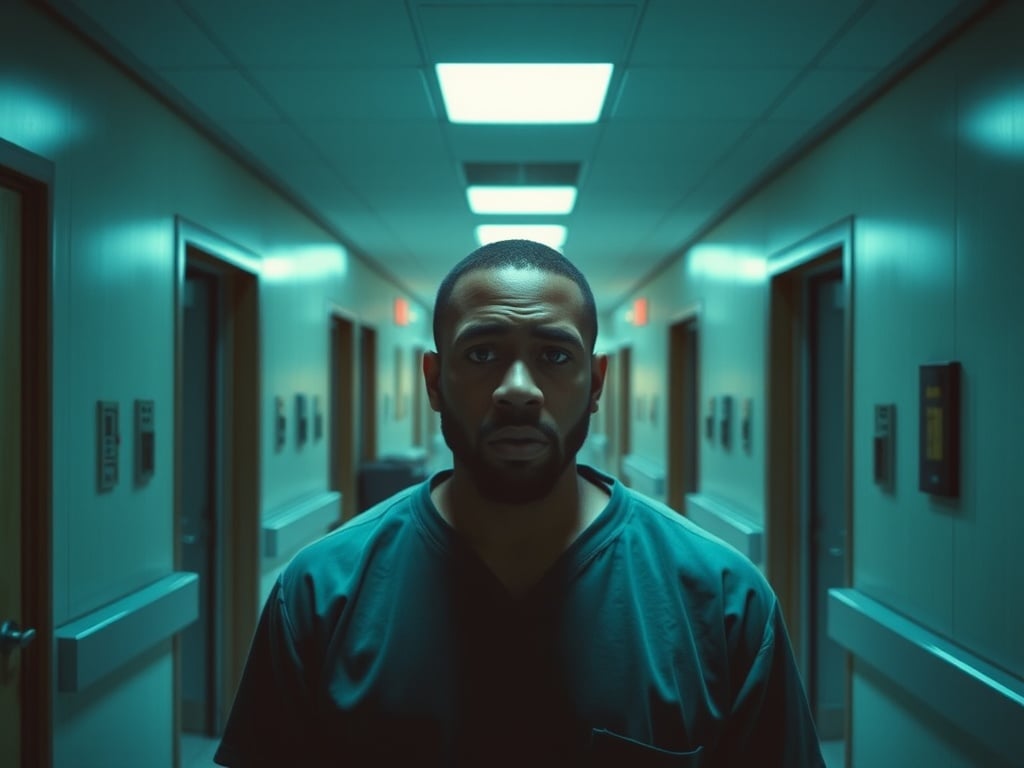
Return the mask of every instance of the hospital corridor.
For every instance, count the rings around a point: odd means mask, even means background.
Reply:
[[[296,554],[455,464],[429,378],[440,331],[461,305],[434,302],[446,273],[480,245],[532,239],[564,255],[592,287],[597,321],[594,356],[608,365],[576,458],[749,559],[775,594],[827,768],[1007,768],[1024,765],[1024,485],[1024,209],[1024,3],[1019,0],[152,0],[0,0],[0,765],[4,768],[212,768],[267,599]]]

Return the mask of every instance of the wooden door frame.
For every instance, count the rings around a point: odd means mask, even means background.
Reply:
[[[616,433],[617,443],[615,464],[610,473],[619,478],[625,477],[622,471],[622,460],[632,452],[632,421],[633,417],[632,396],[632,369],[633,347],[631,343],[620,345],[616,351],[617,375],[615,385],[618,394],[616,412]]]
[[[378,371],[377,367],[379,334],[374,326],[363,324],[358,326],[358,345],[361,374],[359,380],[360,441],[359,452],[360,460],[366,462],[376,461],[378,454],[378,403],[377,399]],[[373,339],[372,347],[365,342],[368,338]],[[372,386],[366,386],[369,377],[372,382]]]
[[[223,389],[225,401],[231,408],[219,420],[226,425],[223,452],[232,459],[224,464],[221,485],[223,528],[232,534],[222,538],[222,613],[224,617],[217,699],[220,711],[213,713],[219,730],[223,726],[241,676],[258,619],[261,570],[260,550],[261,522],[261,400],[259,274],[261,261],[253,253],[181,217],[176,217],[174,301],[174,561],[176,569],[181,564],[181,506],[183,405],[184,297],[186,268],[191,262],[218,275],[223,281],[225,301],[230,310],[223,313]],[[174,656],[174,702],[175,764],[179,762],[177,735],[181,733],[181,650],[176,636]]]
[[[21,657],[21,762],[23,767],[52,766],[53,720],[53,555],[52,468],[53,444],[53,294],[54,290],[53,205],[54,168],[51,162],[0,139],[0,184],[19,193],[22,199],[21,243],[21,389],[22,393],[21,464],[21,615],[18,622],[37,631],[37,638]]]
[[[805,639],[808,628],[804,626],[806,567],[803,540],[803,519],[804,491],[801,487],[802,463],[801,418],[805,385],[801,377],[806,300],[803,289],[806,278],[830,263],[842,267],[844,303],[844,429],[847,439],[844,473],[843,505],[846,528],[846,582],[851,583],[854,539],[852,520],[853,405],[854,221],[848,217],[803,240],[770,256],[766,265],[769,284],[766,389],[766,573],[775,590],[787,622],[797,659],[806,659]]]
[[[685,489],[688,481],[697,482],[697,478],[686,477],[683,470],[686,465],[686,435],[688,430],[695,430],[699,435],[699,419],[690,424],[685,407],[688,393],[684,391],[684,367],[688,343],[684,336],[681,342],[676,335],[692,326],[699,342],[701,306],[697,304],[674,316],[668,323],[668,347],[667,430],[667,452],[669,471],[667,475],[667,491],[666,500],[668,505],[680,513],[685,515]],[[696,374],[697,385],[693,397],[699,404],[700,388],[700,370]]]
[[[358,464],[355,420],[356,408],[356,353],[358,324],[354,313],[337,306],[330,306],[328,312],[329,331],[328,336],[328,359],[332,367],[331,376],[329,442],[329,481],[331,488],[341,493],[342,505],[340,523],[354,517],[358,509],[356,474]],[[343,364],[347,361],[347,371],[337,382],[335,369],[340,357]],[[335,339],[334,330],[345,328],[346,339]],[[348,403],[344,411],[339,407],[339,403]]]

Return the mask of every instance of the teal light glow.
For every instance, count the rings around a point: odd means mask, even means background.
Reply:
[[[718,245],[706,245],[695,248],[691,253],[689,262],[692,273],[711,279],[754,283],[763,281],[767,273],[767,265],[763,256],[737,248]]]
[[[304,246],[293,249],[289,252],[267,256],[262,261],[261,272],[264,277],[270,280],[321,280],[333,275],[343,277],[348,273],[348,254],[341,246],[330,244]]]
[[[981,103],[977,108],[968,111],[966,122],[967,135],[973,143],[983,149],[1007,157],[1024,159],[1024,83],[1006,89],[1003,93]]]
[[[7,79],[0,76],[0,134],[5,140],[46,157],[54,157],[68,146],[82,138],[85,132],[81,122],[70,109],[57,98],[30,84]]]

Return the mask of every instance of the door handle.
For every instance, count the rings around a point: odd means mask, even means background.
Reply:
[[[16,622],[9,620],[5,620],[0,626],[0,655],[7,655],[16,649],[22,649],[26,647],[34,640],[36,633],[34,629],[29,628],[22,631]]]

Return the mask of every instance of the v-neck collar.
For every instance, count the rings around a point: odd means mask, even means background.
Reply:
[[[561,594],[597,553],[616,538],[628,514],[624,487],[611,477],[585,465],[578,465],[577,472],[584,480],[597,484],[610,494],[606,506],[596,517],[556,559],[540,579],[523,594],[518,596],[511,594],[505,586],[460,533],[444,520],[431,499],[431,491],[451,476],[452,470],[443,470],[422,484],[413,495],[413,510],[416,521],[429,543],[479,579],[479,586],[496,599],[502,599],[511,605],[523,609],[547,603]]]

